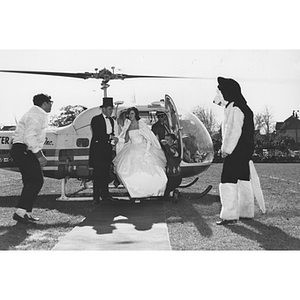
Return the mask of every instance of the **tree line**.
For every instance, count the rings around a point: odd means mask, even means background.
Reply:
[[[254,114],[255,136],[254,135],[255,149],[253,157],[253,160],[257,162],[279,162],[300,161],[299,150],[300,143],[296,143],[294,138],[285,134],[277,134],[275,131],[275,125],[274,118],[267,105],[262,112]],[[218,162],[222,161],[221,153],[220,151],[222,143],[221,123],[218,123],[215,115],[212,110],[201,106],[197,106],[191,111],[197,116],[207,129],[212,138],[215,155],[214,161]]]

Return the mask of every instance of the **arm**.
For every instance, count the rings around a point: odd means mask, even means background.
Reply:
[[[147,124],[140,120],[139,123],[140,132],[143,137],[144,137],[147,142],[146,152],[149,151],[151,145],[160,149],[161,149],[161,147],[157,139],[152,131],[148,128]]]
[[[176,145],[174,144],[173,143],[170,147],[168,144],[163,144],[164,146],[165,151],[169,154],[174,157],[178,157],[179,155],[179,153]]]
[[[234,150],[237,145],[238,142],[242,132],[242,128],[244,120],[244,116],[241,110],[237,107],[229,107],[229,111],[228,116],[226,122],[224,126],[223,140],[221,149],[222,153],[227,154],[231,154]]]
[[[120,134],[118,137],[118,142],[116,146],[116,153],[118,154],[122,149],[125,143],[127,143],[129,139],[128,130],[129,127],[131,122],[129,121],[131,120],[126,119],[124,123],[124,125]]]
[[[34,153],[36,153],[40,150],[38,140],[38,136],[40,133],[42,129],[42,125],[37,118],[36,118],[31,115],[30,115],[26,118],[25,123],[25,127],[24,140],[25,144],[29,147],[27,148]]]
[[[28,116],[25,121],[25,129],[26,127],[24,140],[25,144],[29,147],[27,148],[34,153],[38,159],[40,164],[42,167],[46,165],[47,161],[47,160],[43,153],[41,144],[43,145],[45,137],[45,132],[44,134],[45,129],[44,126],[45,120],[37,116],[32,115],[28,115]]]

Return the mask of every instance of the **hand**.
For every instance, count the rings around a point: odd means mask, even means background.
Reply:
[[[118,138],[113,136],[112,139],[114,142],[114,144],[116,144],[120,141],[119,140]]]
[[[228,156],[229,154],[225,152],[222,152],[222,158],[224,158]]]
[[[38,159],[41,167],[42,167],[46,166],[47,162],[47,160],[44,156],[39,158]]]
[[[123,130],[126,129],[126,131],[129,127],[131,123],[132,122],[128,119],[125,119],[124,123]]]
[[[40,150],[39,152],[35,153],[36,156],[39,162],[41,167],[43,167],[47,164],[47,160],[42,151]]]

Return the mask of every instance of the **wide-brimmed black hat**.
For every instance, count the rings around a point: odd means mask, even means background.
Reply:
[[[218,83],[218,87],[222,94],[225,100],[229,102],[233,102],[237,103],[238,102],[242,103],[246,103],[246,101],[242,94],[240,85],[237,81],[231,78],[218,77],[217,79]]]
[[[111,97],[104,97],[103,100],[103,104],[99,107],[106,107],[111,106],[109,107],[114,107],[113,102],[113,98]]]

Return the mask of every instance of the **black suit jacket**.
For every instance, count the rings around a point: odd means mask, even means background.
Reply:
[[[159,141],[165,138],[165,135],[168,131],[165,124],[161,124],[159,121],[152,125],[151,131],[152,130],[154,134],[154,135],[158,135],[159,139]]]
[[[109,140],[110,136],[107,132],[106,124],[105,119],[103,113],[92,118],[91,123],[92,137],[90,146],[89,157],[89,167],[95,167],[99,166],[100,168],[103,163],[111,163],[112,157],[112,147]],[[110,121],[112,125],[112,128],[114,128],[114,120],[110,117]]]

